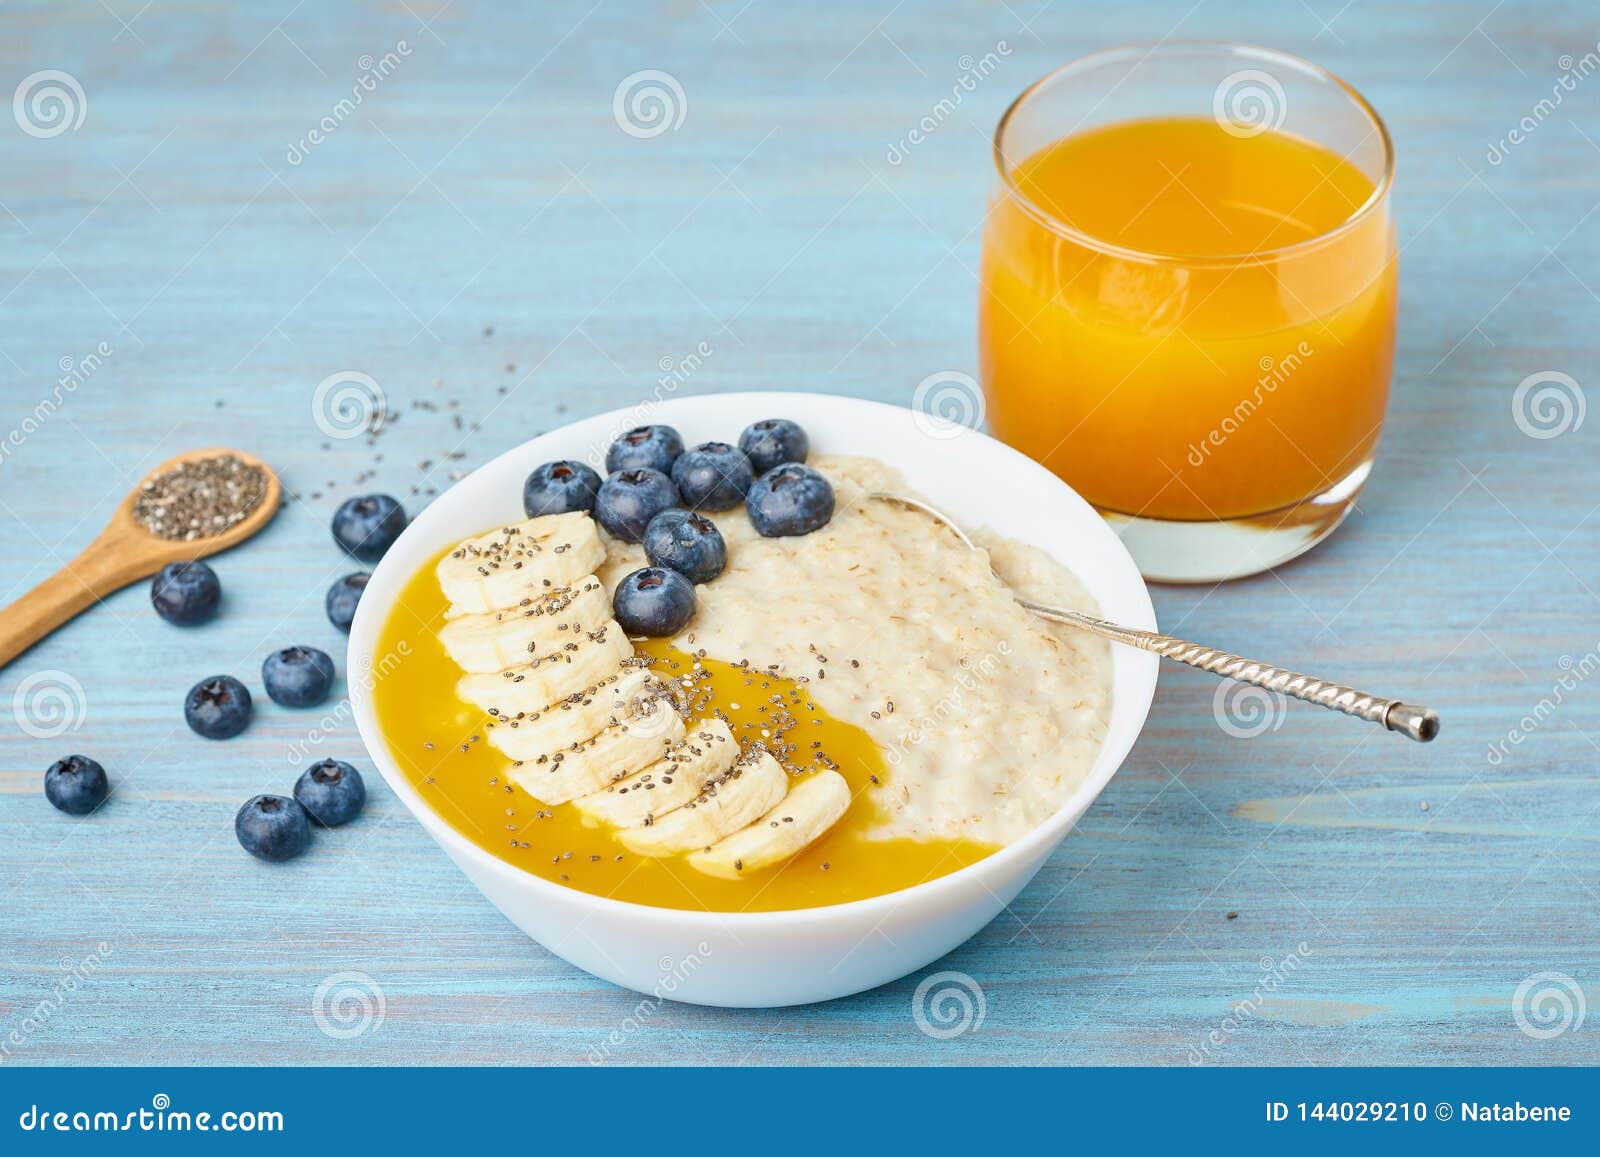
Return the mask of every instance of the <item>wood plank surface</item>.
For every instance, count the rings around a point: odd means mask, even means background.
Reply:
[[[158,621],[142,585],[122,592],[0,673],[0,705],[42,671],[66,676],[74,731],[39,739],[0,710],[0,1061],[7,1063],[584,1063],[616,1029],[618,1063],[1597,1063],[1600,1017],[1552,1035],[1520,1029],[1513,997],[1529,976],[1559,972],[1573,1005],[1600,998],[1600,703],[1584,678],[1600,648],[1596,420],[1538,439],[1513,422],[1512,393],[1529,374],[1555,370],[1592,389],[1600,373],[1600,78],[1559,85],[1597,51],[1592,6],[1573,2],[1048,3],[480,2],[255,3],[69,0],[0,9],[0,97],[42,69],[63,70],[81,86],[84,122],[52,137],[0,115],[0,596],[13,599],[81,548],[144,469],[186,447],[235,443],[274,462],[296,498],[257,542],[218,559],[227,605],[215,624],[185,633]],[[267,704],[238,741],[209,744],[183,727],[183,690],[213,670],[255,677],[267,651],[297,641],[343,651],[321,608],[324,588],[343,569],[326,530],[337,501],[358,490],[387,489],[416,510],[458,473],[564,421],[647,397],[666,365],[709,348],[682,390],[816,389],[901,402],[933,371],[974,371],[975,272],[993,123],[1012,97],[1040,74],[1087,51],[1161,35],[1260,42],[1315,59],[1356,84],[1385,115],[1397,141],[1403,299],[1395,390],[1376,473],[1346,527],[1308,558],[1247,582],[1155,591],[1167,630],[1436,705],[1447,729],[1430,749],[1306,708],[1247,741],[1218,728],[1208,676],[1167,668],[1146,732],[1115,780],[1011,911],[941,963],[982,985],[984,1023],[952,1040],[929,1039],[911,1016],[916,977],[825,1006],[759,1013],[654,1005],[578,972],[525,939],[477,894],[374,775],[366,817],[301,860],[270,872],[240,853],[230,825],[243,798],[292,784],[308,720]],[[311,414],[314,387],[340,370],[380,382],[395,417],[375,443],[324,438]],[[114,778],[117,805],[79,823],[50,810],[39,791],[44,767],[72,749],[97,756]],[[644,68],[670,72],[685,93],[682,125],[645,140],[620,131],[611,107],[619,81]],[[383,990],[383,1020],[350,1040],[321,1031],[311,1009],[319,983],[342,970],[367,974]],[[961,103],[895,164],[890,153],[953,90]],[[335,717],[322,750],[363,759],[352,724]],[[970,93],[957,82],[987,52],[999,63]],[[91,375],[58,393],[58,377],[102,349]],[[1494,164],[1489,150],[1527,117],[1533,127]]]

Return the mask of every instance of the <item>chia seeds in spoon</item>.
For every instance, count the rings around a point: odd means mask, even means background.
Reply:
[[[209,458],[187,462],[145,480],[133,507],[133,517],[151,533],[163,539],[189,541],[208,538],[223,533],[249,516],[266,496],[265,471],[228,453]]]

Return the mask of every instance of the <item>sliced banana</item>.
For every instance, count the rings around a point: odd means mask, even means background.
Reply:
[[[687,857],[691,866],[704,873],[729,879],[738,879],[745,873],[775,864],[801,851],[829,830],[843,815],[852,801],[848,784],[840,773],[825,769],[796,784],[776,806],[748,826]]]
[[[558,805],[597,791],[663,758],[686,732],[681,718],[669,703],[662,699],[649,717],[637,723],[608,726],[593,737],[529,760],[516,761],[509,770],[511,777],[533,797],[549,805]]]
[[[584,511],[536,517],[462,542],[439,562],[436,572],[440,585],[451,604],[450,616],[485,613],[518,606],[521,601],[592,574],[606,557],[592,518]]]
[[[464,672],[456,694],[495,719],[488,741],[512,761],[508,775],[534,798],[550,806],[570,803],[589,819],[615,826],[620,843],[638,855],[665,856],[687,853],[695,870],[729,879],[778,863],[813,843],[833,826],[850,806],[850,789],[835,771],[819,772],[794,786],[782,766],[765,750],[746,756],[725,720],[710,717],[686,727],[659,678],[634,656],[632,645],[612,616],[609,598],[595,573],[607,555],[589,514],[575,512],[526,520],[465,541],[437,564],[437,578],[452,606],[438,637],[450,657]]]
[[[725,777],[741,754],[739,746],[726,722],[713,718],[689,724],[686,736],[662,759],[596,793],[573,800],[572,805],[588,817],[620,828],[634,828],[653,823],[702,794],[709,786]]]
[[[564,698],[540,712],[498,718],[488,734],[489,743],[514,760],[533,760],[543,753],[556,751],[591,738],[612,725],[642,721],[661,705],[663,687],[646,668],[625,667],[598,683]]]
[[[770,754],[764,751],[737,763],[727,776],[695,799],[643,827],[620,829],[618,839],[631,851],[643,855],[663,856],[703,849],[754,821],[784,798],[788,775]]]
[[[599,579],[589,574],[573,582],[527,600],[525,605],[483,614],[466,615],[449,620],[439,631],[439,639],[454,662],[468,673],[494,673],[560,648],[612,622],[610,601]]]
[[[467,674],[456,683],[457,696],[489,714],[505,718],[540,713],[571,694],[580,692],[614,673],[633,657],[633,648],[621,627],[613,623],[597,639],[587,635],[563,644],[561,650],[535,657],[531,662],[499,672]]]

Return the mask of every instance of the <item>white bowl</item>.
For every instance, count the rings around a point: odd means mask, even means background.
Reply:
[[[643,993],[699,1004],[732,1007],[779,1006],[832,999],[889,982],[925,966],[964,942],[997,915],[1032,878],[1121,764],[1145,721],[1156,683],[1157,661],[1151,654],[1114,647],[1113,700],[1107,737],[1089,775],[1051,818],[1023,839],[964,869],[909,889],[835,906],[783,912],[715,913],[662,909],[593,896],[540,879],[476,847],[430,808],[399,769],[377,724],[369,680],[350,679],[354,715],[368,751],[391,788],[468,877],[512,922],[553,953],[592,974]],[[482,467],[444,493],[416,518],[378,565],[360,602],[349,640],[352,672],[370,671],[381,627],[405,582],[446,544],[524,515],[520,501],[524,479],[539,463],[564,458],[596,462],[614,435],[647,421],[672,424],[692,443],[733,439],[751,421],[776,416],[792,418],[807,428],[817,453],[873,455],[901,469],[908,485],[966,525],[983,526],[1039,546],[1074,571],[1109,620],[1154,630],[1154,614],[1146,586],[1119,539],[1088,504],[1045,468],[981,433],[937,428],[926,415],[875,402],[815,394],[740,393],[665,400],[585,419],[527,442]]]

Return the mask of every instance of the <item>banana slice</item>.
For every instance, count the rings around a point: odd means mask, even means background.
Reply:
[[[524,665],[493,673],[468,674],[456,683],[457,696],[489,714],[504,718],[540,713],[570,695],[590,687],[615,672],[633,656],[633,648],[622,629],[613,623],[597,639],[586,635],[564,643],[561,650],[547,652]]]
[[[468,673],[494,673],[540,656],[612,622],[610,601],[599,579],[590,574],[569,585],[558,587],[528,600],[526,605],[484,614],[465,615],[447,621],[437,635],[454,662]]]
[[[754,821],[782,800],[787,786],[787,774],[771,755],[763,751],[751,759],[739,761],[724,779],[710,787],[700,796],[643,827],[620,829],[617,836],[626,848],[638,854],[662,856],[703,849]]]
[[[688,858],[690,865],[703,873],[729,879],[739,879],[742,874],[775,864],[797,853],[820,837],[834,825],[851,804],[849,784],[835,771],[823,770],[795,785],[778,805],[749,825]]]
[[[536,800],[555,806],[595,792],[661,759],[686,734],[682,719],[668,702],[661,700],[652,715],[636,723],[609,726],[590,738],[529,760],[515,761],[508,772]]]
[[[725,721],[713,717],[689,725],[688,734],[664,758],[594,794],[574,799],[571,804],[587,817],[616,827],[634,828],[653,823],[702,794],[708,787],[725,777],[740,755],[739,745]]]
[[[625,667],[592,686],[568,696],[540,712],[499,718],[488,734],[489,743],[514,760],[532,760],[545,753],[557,751],[593,737],[609,726],[645,721],[659,706],[663,690],[658,680],[645,668]]]
[[[531,519],[464,541],[440,561],[435,571],[444,593],[451,603],[450,616],[485,613],[518,606],[524,600],[592,574],[606,557],[593,520],[587,512],[572,512]]]

